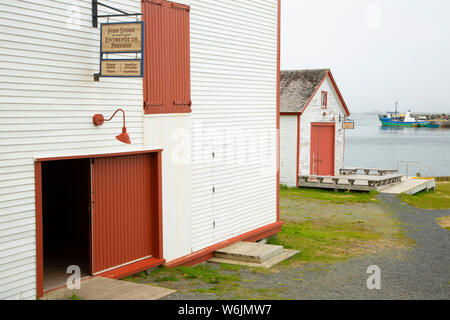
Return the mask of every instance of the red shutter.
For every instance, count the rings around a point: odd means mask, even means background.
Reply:
[[[144,108],[146,114],[163,113],[182,113],[191,112],[190,67],[190,35],[189,6],[182,5],[162,0],[143,0],[143,9],[145,25],[145,34],[146,40],[145,50],[144,93]]]

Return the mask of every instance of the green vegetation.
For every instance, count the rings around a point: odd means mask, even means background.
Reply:
[[[405,202],[415,207],[425,209],[431,210],[442,209],[450,209],[450,182],[441,182],[436,184],[436,191],[434,192],[430,191],[430,192],[423,191],[415,195],[409,195],[403,194],[399,197]]]
[[[219,269],[207,265],[202,264],[194,267],[179,267],[178,270],[183,274],[186,279],[198,279],[206,283],[213,284],[217,284],[225,282],[239,281],[240,279],[239,275],[221,273]]]
[[[72,293],[72,297],[71,295],[70,300],[81,300],[80,297],[79,297],[74,293]]]
[[[289,199],[293,199],[306,198],[327,201],[335,203],[356,203],[377,202],[376,197],[378,193],[374,191],[368,192],[340,191],[335,192],[333,191],[323,189],[303,188],[291,188],[284,186],[280,186],[280,197]]]
[[[448,216],[439,218],[436,219],[439,225],[445,229],[450,231],[450,216]]]
[[[126,278],[123,280],[138,282],[149,280],[153,282],[175,282],[181,280],[197,280],[209,284],[218,284],[236,281],[240,281],[240,277],[235,274],[229,274],[222,272],[220,268],[215,268],[209,265],[201,264],[194,267],[186,267],[184,266],[170,269],[162,267],[155,270],[149,275],[142,273]]]
[[[306,221],[301,223],[287,222],[282,231],[276,238],[272,238],[269,243],[278,245],[282,245],[286,248],[300,250],[300,254],[294,256],[291,260],[301,263],[307,263],[316,262],[329,263],[342,260],[354,255],[360,251],[356,250],[361,246],[363,242],[368,242],[380,239],[382,235],[369,231],[363,222],[341,222],[326,220],[315,220],[313,221]],[[289,259],[286,263],[290,263]]]
[[[169,275],[167,276],[163,276],[158,278],[153,281],[157,282],[167,282],[176,281],[180,280],[175,276],[173,275]]]
[[[304,188],[290,188],[282,186],[280,192],[280,205],[281,217],[285,224],[277,237],[270,239],[269,243],[281,245],[287,248],[297,250],[301,253],[282,263],[286,265],[293,263],[301,264],[312,263],[331,263],[361,254],[387,248],[401,248],[412,243],[404,234],[399,222],[392,215],[389,211],[376,200],[377,192],[337,192],[320,189]]]
[[[220,263],[220,268],[223,270],[236,271],[240,271],[241,267],[240,265],[221,264]]]
[[[207,294],[213,294],[218,297],[225,298],[240,291],[241,281],[241,277],[239,273],[241,267],[232,265],[223,264],[219,265],[213,264],[202,264],[192,267],[184,267],[170,268],[161,267],[156,269],[149,275],[143,272],[122,280],[140,283],[157,283],[158,286],[170,287],[179,290],[187,290],[198,293]]]

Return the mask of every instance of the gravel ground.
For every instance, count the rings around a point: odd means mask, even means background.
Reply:
[[[440,227],[436,221],[438,217],[450,215],[450,210],[423,210],[412,207],[402,202],[397,196],[380,194],[379,198],[395,215],[405,226],[406,234],[412,239],[416,241],[416,245],[409,249],[389,250],[381,253],[361,256],[344,262],[328,265],[310,265],[282,269],[277,273],[264,274],[246,269],[239,271],[242,281],[238,294],[235,292],[218,296],[212,293],[190,292],[189,287],[166,298],[175,300],[212,299],[222,298],[229,299],[244,299],[248,298],[269,299],[292,299],[299,300],[324,299],[450,299],[450,232]],[[370,275],[365,272],[370,265],[378,265],[381,270],[381,290],[368,290],[366,284],[366,280]]]

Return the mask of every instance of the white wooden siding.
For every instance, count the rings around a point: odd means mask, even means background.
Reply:
[[[118,106],[125,108],[127,115],[127,126],[134,148],[142,146],[142,79],[102,78],[100,82],[93,82],[93,73],[98,72],[99,58],[99,30],[91,27],[91,0],[9,0],[0,2],[0,31],[2,38],[0,47],[0,299],[34,299],[36,295],[35,240],[34,158],[42,154],[50,155],[81,154],[127,151],[127,147],[113,137],[121,131],[121,117],[117,118],[100,128],[93,128],[91,117],[96,113],[111,114]],[[124,10],[140,12],[141,0],[107,0],[108,4]],[[80,12],[80,26],[67,24],[71,6]]]
[[[192,252],[257,228],[276,222],[276,127],[277,35],[277,0],[239,0],[233,1],[191,0],[191,44],[192,114],[192,226],[193,237]]]
[[[344,129],[342,129],[342,123],[339,123],[339,114],[344,115],[345,112],[336,92],[328,76],[327,77],[311,101],[309,105],[301,116],[300,127],[300,174],[310,174],[310,157],[311,135],[311,122],[336,122],[335,143],[335,174],[338,174],[339,170],[344,167]],[[328,91],[328,106],[326,110],[321,108],[321,91]],[[327,114],[324,118],[323,114],[324,110]]]
[[[298,141],[297,143],[298,133],[297,129],[298,127],[298,115],[282,115],[280,118],[280,183],[287,186],[291,187],[295,187],[297,184],[297,155]]]

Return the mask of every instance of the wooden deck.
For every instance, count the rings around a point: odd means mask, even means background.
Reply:
[[[370,168],[345,168],[338,170],[340,171],[340,175],[354,175],[362,173],[365,175],[370,175],[374,173],[377,175],[382,176],[390,174],[397,174],[399,170],[395,169],[390,169]]]
[[[367,174],[356,174],[347,173],[336,176],[326,176],[304,175],[299,176],[299,187],[321,188],[326,189],[343,190],[366,191],[380,191],[390,187],[401,182],[403,177],[402,175],[396,174],[373,175]]]

